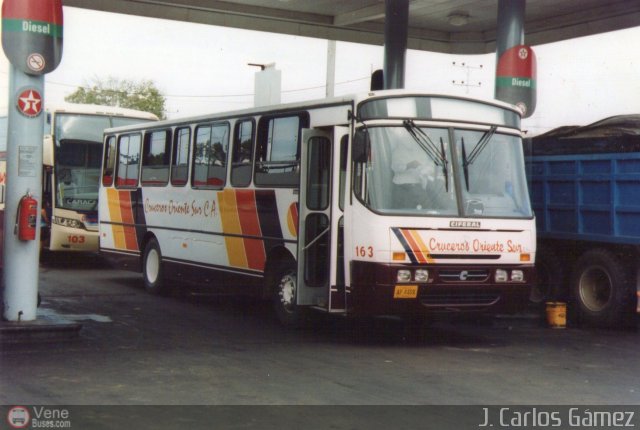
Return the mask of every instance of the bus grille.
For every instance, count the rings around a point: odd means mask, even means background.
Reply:
[[[441,281],[446,282],[484,282],[489,278],[490,274],[488,270],[480,269],[471,270],[451,269],[439,270],[439,277]]]
[[[482,291],[477,292],[428,292],[420,296],[420,300],[423,305],[433,307],[464,306],[489,306],[493,305],[499,301],[501,296],[500,292]]]

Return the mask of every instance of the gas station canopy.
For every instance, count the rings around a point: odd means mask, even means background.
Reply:
[[[102,11],[277,33],[367,44],[384,45],[385,0],[128,0],[63,0],[63,5]],[[495,52],[498,0],[411,0],[409,6],[408,49],[455,54],[479,54]],[[537,45],[633,27],[640,25],[640,2],[633,0],[526,0],[525,44]]]

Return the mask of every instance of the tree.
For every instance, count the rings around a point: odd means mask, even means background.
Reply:
[[[151,80],[145,80],[138,82],[127,80],[121,80],[111,77],[104,81],[95,79],[93,85],[78,88],[75,92],[65,97],[66,102],[116,106],[134,109],[153,113],[161,119],[165,119],[165,98]]]

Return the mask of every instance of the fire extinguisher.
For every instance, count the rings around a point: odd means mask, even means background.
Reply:
[[[34,199],[30,193],[28,193],[20,199],[16,220],[16,227],[19,240],[35,240],[36,236],[37,206],[38,202]]]

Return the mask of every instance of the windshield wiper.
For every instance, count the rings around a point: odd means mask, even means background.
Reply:
[[[442,138],[440,140],[440,150],[438,148],[427,134],[420,127],[416,126],[413,120],[404,120],[403,123],[404,126],[415,141],[437,166],[441,167],[445,180],[445,188],[448,193],[448,171],[447,166],[448,162],[446,155]]]
[[[449,183],[448,176],[447,166],[448,162],[446,156],[446,154],[442,137],[441,136],[440,140],[441,158],[443,161],[442,171],[444,176],[445,182],[445,191],[448,192]]]
[[[466,153],[466,149],[463,137],[461,140],[462,146],[463,169],[464,175],[466,188],[469,192],[469,180],[468,167],[477,159],[478,155],[482,152],[493,136],[497,130],[497,126],[494,125],[482,135],[478,142],[475,146],[471,152],[471,154],[467,157]]]
[[[466,188],[467,191],[469,191],[469,180],[468,167],[470,163],[468,162],[466,152],[464,140],[464,137],[461,138],[462,150],[463,170]]]
[[[492,137],[495,133],[498,127],[494,125],[490,129],[485,132],[473,149],[467,160],[465,162],[465,167],[472,164],[478,156],[484,149],[489,142]],[[464,149],[464,143],[463,145],[463,151]]]

